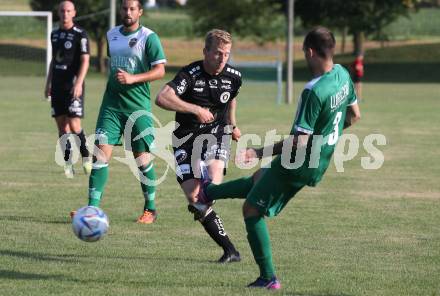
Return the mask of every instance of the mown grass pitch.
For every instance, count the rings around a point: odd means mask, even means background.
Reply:
[[[110,233],[101,242],[88,244],[77,239],[72,233],[68,212],[87,203],[87,180],[77,164],[78,175],[72,180],[65,179],[61,169],[54,161],[57,132],[47,103],[42,101],[44,81],[43,77],[2,77],[0,84],[2,95],[0,102],[0,206],[0,295],[266,295],[264,291],[250,291],[243,287],[258,275],[247,243],[241,215],[241,201],[219,201],[215,207],[222,216],[227,230],[243,256],[241,264],[221,265],[213,263],[222,253],[187,212],[185,200],[172,173],[158,188],[157,203],[160,214],[156,224],[148,226],[133,223],[141,211],[143,200],[138,183],[126,166],[113,159],[110,165],[110,178],[102,205],[110,219]],[[365,83],[365,100],[361,104],[363,118],[360,123],[348,131],[359,136],[361,147],[358,155],[344,165],[345,173],[337,173],[333,164],[317,188],[305,188],[287,207],[278,218],[269,220],[275,262],[285,295],[440,295],[440,215],[440,156],[438,152],[440,127],[439,84],[403,83]],[[267,130],[276,129],[279,135],[288,133],[296,107],[275,104],[275,83],[245,82],[239,98],[238,119],[242,132],[264,135]],[[386,135],[387,145],[378,147],[386,157],[380,170],[366,170],[361,167],[361,157],[370,156],[362,147],[363,138],[372,132]],[[103,78],[91,75],[87,80],[86,115],[83,128],[90,134],[93,130],[105,82]],[[163,124],[172,119],[173,115],[153,107]],[[231,166],[226,179],[250,174]],[[159,175],[165,170],[164,162],[157,161]],[[296,98],[304,82],[295,82]],[[154,83],[152,92],[156,94],[160,84]],[[122,150],[116,149],[115,156],[123,156]]]

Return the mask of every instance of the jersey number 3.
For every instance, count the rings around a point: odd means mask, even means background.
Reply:
[[[338,140],[339,136],[339,124],[341,120],[342,116],[342,112],[337,112],[336,116],[333,122],[334,128],[334,132],[329,135],[328,144],[329,145],[335,145]]]

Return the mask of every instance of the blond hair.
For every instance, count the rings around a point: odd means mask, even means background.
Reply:
[[[209,50],[210,49],[215,45],[226,44],[232,44],[232,39],[231,34],[226,31],[218,29],[213,29],[206,34],[205,39],[205,48]]]

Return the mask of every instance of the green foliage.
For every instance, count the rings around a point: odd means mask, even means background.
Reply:
[[[275,39],[284,33],[283,29],[284,17],[278,12],[281,6],[277,3],[272,3],[271,1],[257,0],[243,0],[239,1],[233,0],[226,0],[222,1],[210,0],[203,1],[197,0],[188,0],[188,8],[194,24],[195,33],[202,36],[208,31],[214,28],[223,29],[242,37],[249,37],[259,42]]]
[[[387,25],[391,23],[400,16],[408,16],[410,9],[414,6],[414,1],[410,0],[358,0],[354,1],[334,0],[295,0],[295,7],[296,15],[298,15],[306,26],[321,25],[339,29],[348,28],[350,33],[363,32],[367,35],[380,32]]]
[[[410,12],[409,17],[400,17],[394,22],[388,25],[383,29],[383,33],[391,40],[414,39],[425,39],[429,36],[430,41],[434,39],[432,38],[440,36],[440,9],[436,8],[423,8],[419,10],[411,13]]]
[[[193,32],[192,23],[190,18],[188,14],[186,14],[184,10],[180,9],[168,10],[169,9],[151,10],[144,9],[144,13],[141,19],[141,24],[149,28],[158,33],[161,38],[168,37],[193,37]]]
[[[22,17],[2,16],[0,19],[0,39],[16,39],[20,38],[33,39],[44,39],[46,36],[46,18],[40,17]]]

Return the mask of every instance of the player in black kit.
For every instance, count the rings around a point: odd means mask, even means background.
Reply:
[[[66,177],[71,178],[74,176],[73,165],[71,161],[71,144],[68,138],[69,133],[74,133],[75,142],[79,146],[83,162],[83,169],[86,174],[90,173],[92,164],[86,144],[86,137],[81,126],[81,119],[84,115],[84,80],[88,70],[89,64],[89,42],[85,30],[74,24],[73,19],[76,14],[74,4],[70,1],[64,1],[59,4],[58,12],[60,20],[60,27],[51,33],[52,51],[52,58],[46,83],[45,92],[45,96],[51,99],[52,117],[54,117],[56,122],[60,138],[61,147],[64,152],[65,165],[64,170]]]
[[[205,174],[214,183],[218,184],[222,182],[230,152],[230,139],[238,140],[241,134],[237,126],[235,117],[236,103],[236,97],[241,86],[241,73],[227,64],[232,44],[231,34],[221,30],[212,30],[205,37],[204,59],[193,63],[181,69],[172,81],[168,82],[159,93],[156,99],[156,104],[162,108],[176,112],[176,120],[177,124],[173,138],[173,146],[176,165],[177,179],[190,204],[196,203],[200,188],[200,182],[201,174]],[[224,255],[217,261],[223,263],[240,261],[240,255],[230,240],[224,228],[222,220],[211,208],[204,217],[197,217],[210,237],[224,250]]]

